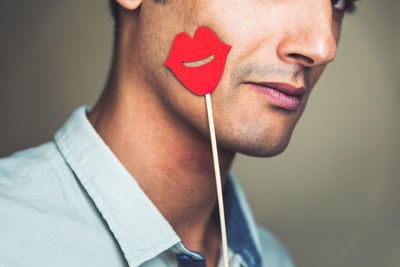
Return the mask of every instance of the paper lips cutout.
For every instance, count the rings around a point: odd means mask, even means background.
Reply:
[[[204,95],[213,92],[217,86],[222,76],[228,54],[232,46],[227,45],[221,41],[213,31],[206,27],[201,27],[196,30],[193,40],[186,32],[179,33],[174,39],[169,57],[164,63],[176,76],[188,90],[198,95]],[[209,62],[201,66],[193,67],[185,66],[183,63],[198,61],[212,56],[215,57]]]

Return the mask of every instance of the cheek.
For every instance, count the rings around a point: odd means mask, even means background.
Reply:
[[[332,18],[332,28],[333,32],[336,37],[337,40],[339,40],[341,30],[344,14],[339,14],[334,12]]]
[[[188,1],[167,1],[166,5],[156,4],[152,4],[153,1],[145,2],[141,8],[140,20],[137,37],[138,42],[137,60],[139,69],[143,69],[143,73],[152,74],[147,78],[158,80],[163,84],[171,83],[175,88],[178,82],[176,78],[164,64],[170,53],[175,36],[182,32],[185,32],[192,36],[197,29],[201,25],[199,21],[199,6],[198,1]]]
[[[309,78],[310,79],[306,80],[307,86],[309,88],[313,88],[314,86],[317,82],[325,69],[326,65],[320,65],[322,66],[314,67],[310,70],[310,73]]]
[[[205,110],[205,102],[204,97],[199,97],[193,94],[182,85],[170,69],[164,65],[170,53],[173,41],[176,35],[182,32],[186,32],[190,34],[195,31],[198,27],[195,22],[190,22],[187,18],[179,16],[183,11],[181,10],[170,10],[172,5],[162,5],[160,10],[153,11],[149,8],[142,11],[143,21],[141,21],[137,39],[141,40],[138,44],[137,58],[135,60],[149,92],[156,97],[163,109],[174,115],[174,120],[179,119],[192,122],[190,124],[198,128],[203,128],[207,121]],[[187,25],[191,25],[193,29],[186,29]],[[154,18],[154,14],[158,15]]]
[[[224,42],[233,46],[233,48],[241,46],[242,51],[246,44],[247,43],[254,43],[254,39],[259,38],[264,35],[267,35],[268,29],[260,24],[266,18],[268,12],[261,12],[259,6],[255,6],[257,1],[229,0],[218,0],[216,1],[208,1],[208,4],[203,6],[203,4],[199,10],[199,24],[211,28]]]

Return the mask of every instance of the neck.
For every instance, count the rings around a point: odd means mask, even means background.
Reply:
[[[183,120],[174,115],[170,110],[163,105],[162,101],[147,88],[140,80],[128,75],[124,78],[123,70],[112,76],[100,98],[88,116],[90,121],[98,133],[118,158],[174,229],[189,249],[201,251],[206,255],[208,250],[219,251],[218,224],[213,216],[213,212],[216,206],[216,190],[211,147],[210,140]],[[220,148],[219,153],[222,180],[223,184],[227,178],[230,167],[234,157],[234,153]]]

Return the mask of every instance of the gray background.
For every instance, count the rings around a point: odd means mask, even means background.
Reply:
[[[360,3],[359,14],[345,18],[341,42],[335,62],[330,65],[313,92],[306,110],[295,131],[288,149],[276,158],[258,159],[239,156],[235,162],[234,169],[241,180],[259,223],[264,224],[278,236],[289,250],[298,266],[316,267],[359,266],[400,266],[400,193],[400,160],[400,129],[399,28],[398,13],[400,9],[399,0],[365,0]],[[25,1],[2,1],[0,1],[0,156],[5,156],[14,151],[47,141],[76,107],[85,104],[93,105],[103,87],[111,56],[113,26],[106,1]]]

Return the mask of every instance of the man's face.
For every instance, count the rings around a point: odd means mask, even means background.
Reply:
[[[217,88],[212,94],[212,99],[218,144],[228,150],[256,156],[272,156],[280,153],[286,148],[295,125],[303,111],[311,91],[328,62],[334,59],[339,38],[343,12],[333,9],[331,0],[288,0],[284,1],[264,0],[167,0],[165,4],[159,4],[151,0],[144,0],[140,8],[137,30],[132,38],[132,49],[135,53],[132,63],[136,72],[141,73],[144,81],[151,92],[161,100],[163,108],[191,129],[208,136],[208,127],[204,101],[204,97],[195,95],[186,89],[164,64],[169,55],[174,38],[178,33],[187,32],[192,38],[198,27],[205,26],[214,31],[223,42],[231,46],[223,76]],[[289,84],[296,88],[304,87],[305,91],[299,98],[299,105],[288,107],[282,97],[290,102],[296,99],[275,94],[278,99],[274,101],[274,92],[266,88],[269,83],[280,83]]]

